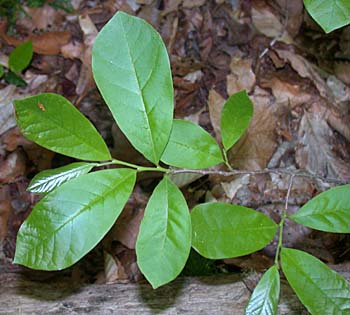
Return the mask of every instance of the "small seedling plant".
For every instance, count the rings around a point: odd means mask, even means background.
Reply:
[[[256,287],[246,308],[246,314],[276,314],[280,291],[280,268],[302,302],[312,314],[350,314],[350,291],[347,281],[316,258],[305,252],[283,246],[282,233],[286,217],[314,229],[338,233],[350,233],[350,185],[336,187],[320,194],[307,203],[293,215],[287,214],[287,204],[278,225],[267,216],[253,209],[237,205],[215,202],[199,204],[190,212],[183,194],[173,181],[179,173],[202,171],[222,163],[232,170],[226,154],[247,129],[253,114],[253,105],[245,91],[234,94],[225,102],[221,116],[221,147],[210,134],[193,122],[173,118],[173,86],[169,60],[165,46],[159,34],[146,21],[119,11],[104,27],[96,38],[92,55],[92,67],[95,81],[117,124],[135,148],[155,166],[147,167],[112,158],[106,144],[93,125],[67,100],[60,95],[47,93],[15,101],[15,106],[18,126],[27,138],[52,151],[82,160],[56,169],[46,170],[36,175],[27,190],[43,195],[21,227],[18,233],[14,262],[34,269],[59,270],[69,267],[83,257],[101,240],[116,221],[133,190],[137,174],[150,171],[164,174],[151,196],[146,207],[136,244],[137,263],[140,269],[154,289],[175,279],[181,272],[188,258],[191,246],[202,256],[213,259],[231,258],[246,255],[261,249],[270,243],[277,234],[278,243],[274,265],[265,273]],[[120,168],[110,168],[91,172],[94,168],[116,164]]]
[[[3,77],[6,83],[11,84],[18,86],[25,86],[28,84],[21,78],[21,73],[29,66],[32,59],[33,54],[32,41],[28,41],[18,46],[10,53],[8,61],[8,66],[9,67],[5,68],[0,64],[0,79]]]

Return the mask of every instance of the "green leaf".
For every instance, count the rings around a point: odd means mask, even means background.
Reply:
[[[169,60],[165,46],[159,34],[147,23],[143,20],[119,11],[103,28],[98,35],[93,48],[92,59],[92,67],[95,80],[100,91],[118,125],[134,147],[153,163],[157,164],[169,138],[172,124],[173,110],[173,87]]]
[[[45,170],[37,174],[31,181],[27,189],[28,191],[38,193],[47,193],[51,191],[66,182],[72,179],[80,176],[87,173],[94,167],[99,164],[94,163],[76,162],[65,166],[54,169],[49,170]]]
[[[330,232],[345,233],[350,233],[350,185],[343,185],[328,190],[318,195],[309,201],[293,215],[291,217],[294,221],[314,229]]]
[[[0,78],[2,78],[4,74],[4,68],[1,64],[0,66]]]
[[[9,66],[12,71],[18,74],[18,73],[22,72],[25,68],[27,68],[31,61],[33,54],[32,42],[31,40],[29,41],[24,43],[16,47],[11,53],[9,57]]]
[[[308,12],[316,22],[320,25],[323,30],[327,33],[344,26],[350,23],[350,4],[349,0],[304,0],[304,4]]]
[[[350,289],[347,281],[329,267],[313,256],[302,251],[288,248],[283,248],[281,252],[281,263],[282,269],[289,283],[301,301],[311,314],[317,315],[324,314],[350,314]]]
[[[25,81],[19,76],[13,72],[12,71],[8,71],[4,76],[4,81],[5,79],[6,83],[16,85],[18,87],[23,87],[27,85],[26,81]]]
[[[180,273],[184,266],[189,255],[191,246],[191,223],[189,211],[185,200],[180,190],[165,176],[162,181],[156,187],[150,199],[146,208],[144,217],[141,223],[140,229],[136,245],[136,250],[138,266],[147,279],[151,284],[154,289],[175,279]]]
[[[240,91],[230,96],[224,105],[221,115],[221,135],[223,146],[226,151],[230,149],[240,138],[247,129],[251,121],[253,114],[253,105],[250,99],[245,91]]]
[[[63,97],[56,94],[46,93],[24,99],[15,101],[17,123],[23,134],[29,139],[46,148],[61,154],[80,159],[93,161],[110,160],[111,156],[105,143],[100,135],[88,119],[83,115],[67,100]]]
[[[215,140],[202,128],[196,124],[190,121],[174,119],[173,126],[169,141],[165,149],[161,158],[162,162],[175,167],[198,169],[210,167],[223,162],[221,150]]]
[[[246,255],[261,249],[271,242],[277,230],[277,224],[265,215],[252,209],[240,206],[218,202],[216,203],[207,203],[198,205],[191,211],[192,228],[193,232],[192,237],[192,245],[199,253],[205,257],[213,259],[220,259],[236,257]]]
[[[276,266],[272,266],[263,276],[254,290],[246,308],[245,313],[247,315],[276,315],[280,291],[280,278],[278,270]]]
[[[129,169],[110,169],[83,175],[64,184],[45,196],[34,208],[30,215],[22,225],[18,234],[14,263],[22,264],[33,269],[52,270],[59,270],[69,267],[90,251],[104,236],[112,226],[121,212],[133,189],[136,177],[136,171]]]

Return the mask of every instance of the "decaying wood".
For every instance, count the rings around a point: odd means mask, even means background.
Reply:
[[[244,309],[250,295],[249,287],[250,275],[243,278],[237,275],[227,275],[191,278],[179,278],[170,284],[153,291],[148,283],[130,284],[86,285],[73,284],[71,279],[47,282],[38,282],[30,281],[22,276],[14,273],[2,273],[0,277],[0,315],[39,314],[91,314],[95,315],[102,314],[116,314],[120,315],[129,314],[163,314],[172,315],[178,314],[223,315],[227,314],[234,315],[244,314]],[[295,296],[285,283],[282,283],[282,295],[279,308],[279,314],[307,314]]]

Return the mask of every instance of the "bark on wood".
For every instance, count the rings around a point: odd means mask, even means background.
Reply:
[[[42,282],[31,281],[20,275],[12,273],[0,274],[0,315],[38,314],[42,315],[61,314],[65,315],[84,314],[103,315],[107,314],[130,315],[162,314],[171,315],[179,314],[222,315],[228,314],[233,315],[242,315],[246,304],[249,299],[250,292],[246,285],[252,280],[248,276],[244,278],[237,275],[227,275],[192,278],[180,278],[170,284],[153,291],[148,283],[130,284],[85,285],[73,284],[71,279],[62,279],[58,281]],[[278,314],[307,314],[296,297],[284,282],[282,284],[282,294]]]

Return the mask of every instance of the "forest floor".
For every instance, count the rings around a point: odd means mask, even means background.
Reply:
[[[12,35],[8,34],[4,19],[0,24],[0,63],[6,65],[8,56],[15,46],[32,38],[35,55],[30,65],[22,75],[28,86],[18,87],[0,82],[0,272],[19,272],[34,280],[45,280],[62,276],[89,283],[136,282],[143,278],[136,264],[135,243],[145,205],[159,178],[146,178],[139,181],[133,194],[118,221],[101,243],[89,254],[73,267],[60,272],[33,271],[17,265],[11,265],[15,250],[17,230],[40,197],[25,190],[32,177],[40,171],[64,165],[74,160],[46,150],[25,139],[17,128],[12,103],[14,99],[45,92],[55,92],[64,96],[89,118],[100,132],[116,158],[141,164],[146,162],[130,145],[117,128],[93,81],[91,71],[91,48],[98,31],[119,10],[144,18],[159,31],[167,47],[171,63],[175,93],[175,117],[187,119],[199,124],[219,140],[219,118],[224,101],[232,94],[245,88],[254,104],[254,116],[248,131],[229,153],[229,159],[234,169],[245,170],[245,174],[230,177],[204,176],[182,187],[190,208],[201,202],[215,200],[238,204],[254,208],[268,215],[278,223],[284,207],[290,176],[295,170],[302,169],[313,175],[306,177],[295,177],[290,192],[288,211],[292,213],[318,193],[336,185],[350,182],[350,26],[326,35],[305,12],[301,0],[250,1],[198,0],[72,0],[72,12],[58,10],[47,5],[37,8],[22,7],[27,14],[19,13]],[[317,232],[287,220],[284,232],[284,245],[304,250],[316,256],[331,266],[340,265],[343,271],[350,270],[350,239],[348,235]],[[245,257],[213,262],[201,259],[194,252],[183,274],[204,275],[218,272],[264,270],[273,263],[276,240],[267,247],[254,254]],[[267,168],[286,170],[282,172],[253,173]]]

